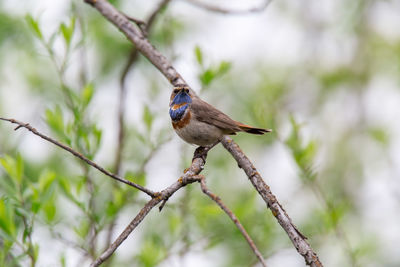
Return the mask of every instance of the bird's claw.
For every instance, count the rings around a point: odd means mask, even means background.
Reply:
[[[208,152],[205,147],[200,146],[195,150],[194,155],[192,161],[196,159],[196,158],[200,158],[201,159],[205,162],[206,161],[207,153]]]

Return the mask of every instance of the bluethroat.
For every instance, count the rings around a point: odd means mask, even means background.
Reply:
[[[261,135],[272,131],[269,129],[257,128],[241,123],[230,118],[230,117],[198,97],[195,92],[185,85],[176,85],[173,90],[170,99],[170,106],[169,113],[172,121],[172,125],[175,131],[182,139],[188,143],[198,145],[204,147],[212,145],[218,142],[225,135],[234,135],[238,132],[246,132],[252,134]]]

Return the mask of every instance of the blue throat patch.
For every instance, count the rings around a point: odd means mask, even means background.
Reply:
[[[179,121],[181,119],[185,112],[188,107],[188,104],[186,104],[182,106],[175,110],[174,111],[171,107],[169,111],[170,116],[173,121]]]
[[[191,98],[186,92],[182,91],[180,91],[174,98],[171,104],[171,106],[175,105],[175,104],[192,103],[192,99]]]
[[[192,102],[192,100],[190,96],[186,93],[183,91],[181,91],[175,96],[170,106],[169,112],[170,116],[173,121],[178,121],[181,119],[185,112],[188,107],[188,104]],[[174,105],[183,105],[178,108],[174,110],[174,108],[173,110]]]

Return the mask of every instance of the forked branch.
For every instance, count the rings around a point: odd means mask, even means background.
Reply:
[[[226,136],[221,142],[224,146],[232,155],[238,163],[245,171],[247,175],[258,192],[267,204],[282,227],[286,232],[299,253],[304,257],[306,264],[315,267],[323,266],[319,260],[317,255],[313,250],[306,240],[305,236],[301,234],[292,222],[291,218],[287,214],[255,168],[251,162],[232,139]],[[84,0],[98,10],[101,14],[118,28],[131,42],[135,44],[139,52],[141,52],[173,85],[186,82],[171,64],[148,40],[142,33],[142,32],[133,26],[130,21],[106,0]]]
[[[203,157],[194,157],[191,166],[186,170],[184,174],[179,180],[160,192],[156,197],[152,199],[145,205],[131,222],[114,242],[89,266],[93,267],[97,267],[109,258],[122,243],[132,232],[140,223],[154,207],[163,201],[163,204],[177,191],[181,188],[191,183],[198,182],[201,180],[197,175],[203,170],[207,153],[210,150],[208,149],[204,151]]]

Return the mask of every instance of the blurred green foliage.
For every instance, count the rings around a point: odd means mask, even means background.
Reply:
[[[230,62],[222,61],[216,65],[211,65],[207,67],[206,67],[204,62],[205,60],[203,56],[203,52],[199,46],[196,46],[194,51],[196,59],[200,69],[198,77],[201,83],[203,90],[211,85],[212,81],[218,78],[226,73],[230,70],[231,66]]]
[[[393,40],[371,26],[369,15],[376,8],[375,1],[342,1],[333,9],[334,19],[323,21],[316,14],[303,12],[314,3],[303,3],[301,8],[289,1],[274,4],[279,15],[293,21],[307,38],[303,58],[290,64],[264,62],[261,56],[252,62],[241,63],[237,58],[212,58],[200,44],[189,49],[194,56],[192,64],[203,97],[240,121],[253,125],[274,129],[266,138],[240,135],[234,137],[251,159],[257,159],[257,166],[269,183],[282,172],[267,162],[273,158],[275,149],[282,149],[288,166],[296,171],[289,179],[297,188],[277,196],[290,214],[300,213],[293,220],[328,266],[399,266],[400,258],[385,251],[387,239],[368,229],[362,197],[367,183],[367,173],[377,161],[391,165],[390,150],[395,137],[384,123],[372,120],[365,102],[371,82],[377,77],[389,77],[395,84],[400,85],[400,39]],[[113,140],[113,152],[101,152],[110,141],[106,134],[116,125],[106,126],[96,104],[106,86],[116,96],[120,77],[133,46],[117,29],[91,8],[83,3],[71,2],[54,27],[47,27],[41,15],[13,13],[0,5],[0,78],[4,81],[0,87],[0,113],[9,114],[3,106],[6,102],[11,69],[17,80],[26,88],[26,97],[39,102],[33,118],[41,118],[40,130],[126,178],[142,185],[150,184],[156,178],[149,175],[148,165],[173,135],[167,119],[167,109],[153,104],[159,100],[169,102],[163,89],[165,82],[161,76],[154,78],[155,68],[141,57],[131,67],[146,80],[141,91],[133,87],[139,100],[147,98],[137,110],[139,115],[126,121],[121,152],[122,161],[118,166],[114,150],[119,140]],[[42,266],[47,257],[61,266],[72,266],[73,262],[65,252],[50,254],[44,250],[46,243],[54,243],[71,250],[86,263],[97,257],[118,233],[116,229],[127,214],[132,218],[145,203],[144,197],[136,190],[114,182],[58,148],[47,151],[35,151],[37,158],[26,152],[24,140],[31,134],[25,132],[20,135],[11,131],[11,126],[0,122],[0,266]],[[185,188],[170,200],[160,214],[153,211],[133,234],[137,245],[130,247],[128,256],[117,253],[105,266],[168,266],[172,257],[183,261],[193,253],[205,254],[222,253],[215,266],[252,266],[257,263],[244,238],[228,217],[193,184]],[[288,238],[229,154],[219,146],[210,151],[204,172],[210,188],[234,211],[267,260],[285,249],[295,250]],[[173,14],[171,4],[161,10],[149,34],[150,41],[171,59],[183,59],[175,48],[197,30],[190,17]],[[349,57],[340,63],[327,66],[320,60],[326,31],[352,40],[354,47]],[[189,164],[192,150],[179,149],[181,157],[174,160],[177,169]],[[129,1],[109,1],[118,8],[129,6]],[[114,113],[113,107],[101,106],[107,113]],[[130,83],[138,77],[129,74]],[[303,205],[299,213],[296,204]],[[333,104],[335,112],[328,113]],[[140,6],[135,12],[142,15]],[[395,1],[383,1],[390,5]],[[45,230],[48,236],[41,238]]]

